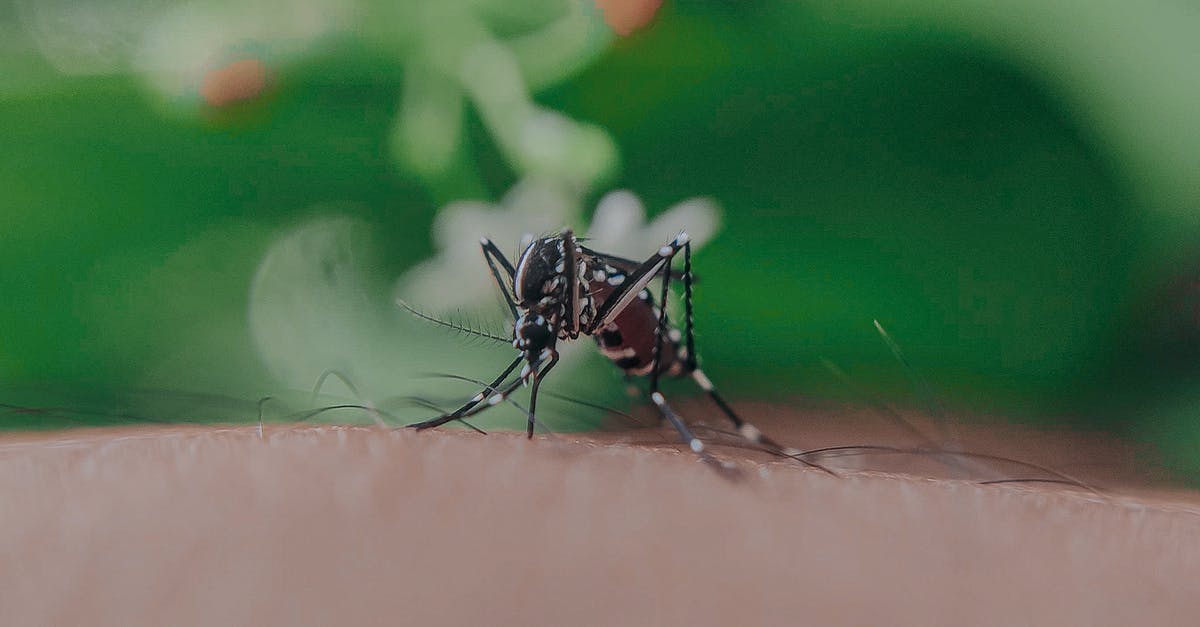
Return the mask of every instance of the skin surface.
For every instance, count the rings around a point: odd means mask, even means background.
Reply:
[[[267,425],[261,436],[258,427],[153,427],[4,435],[0,444],[0,625],[181,625],[475,624],[504,625],[756,624],[1067,625],[1189,624],[1200,612],[1200,496],[1188,491],[1133,486],[1119,445],[1064,434],[1044,436],[993,427],[959,428],[965,446],[993,450],[1038,442],[1028,455],[1051,457],[1108,486],[1101,494],[1050,484],[980,485],[973,481],[850,469],[839,459],[839,478],[739,448],[713,446],[715,454],[739,464],[741,479],[727,480],[669,439],[669,429],[612,434],[536,436],[451,430],[423,432],[360,427]],[[852,410],[799,411],[794,407],[739,405],[785,442],[813,445],[880,442],[886,429]],[[983,471],[943,464],[926,456],[917,460],[949,474]],[[683,405],[689,414],[709,419],[699,405]]]

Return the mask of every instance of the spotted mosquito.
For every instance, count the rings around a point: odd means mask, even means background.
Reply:
[[[521,353],[488,385],[458,409],[408,427],[426,429],[470,417],[503,401],[522,385],[531,385],[528,409],[528,437],[533,436],[539,383],[558,362],[557,342],[577,340],[581,335],[592,335],[602,353],[629,376],[649,376],[649,397],[662,415],[677,430],[684,443],[708,462],[713,461],[701,440],[696,437],[658,389],[661,376],[690,377],[734,425],[739,435],[753,444],[812,465],[799,457],[802,452],[779,445],[737,414],[698,365],[693,326],[691,248],[688,236],[684,231],[641,263],[583,247],[569,228],[556,235],[532,240],[514,266],[488,237],[480,240],[483,255],[513,318],[512,345]],[[665,306],[657,306],[648,286],[655,278],[661,278],[661,302],[666,304],[672,279],[680,278],[684,286],[685,321],[683,332],[670,324]],[[682,252],[683,272],[672,272],[672,261]],[[441,322],[419,313],[400,300],[402,306],[425,319]],[[519,376],[506,384],[508,377],[523,363]]]

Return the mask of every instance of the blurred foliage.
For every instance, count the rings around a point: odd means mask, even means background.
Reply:
[[[576,187],[588,207],[612,186],[632,189],[655,213],[687,197],[710,195],[724,207],[724,231],[697,256],[697,324],[706,370],[735,397],[910,395],[907,378],[870,323],[879,318],[948,404],[1021,417],[1064,415],[1173,443],[1198,443],[1196,402],[1158,403],[1156,398],[1192,398],[1198,359],[1195,274],[1200,267],[1200,191],[1194,180],[1200,161],[1200,83],[1194,77],[1200,9],[1176,3],[964,2],[858,0],[848,3],[760,1],[667,4],[654,23],[551,81],[532,81],[538,106],[606,131],[621,152],[621,168],[602,185]],[[392,309],[388,283],[431,253],[430,230],[439,205],[460,198],[498,199],[525,172],[475,103],[461,109],[459,159],[443,180],[396,160],[395,127],[413,68],[366,37],[334,36],[316,50],[276,67],[272,87],[248,102],[166,114],[131,70],[61,77],[19,40],[21,23],[0,12],[0,343],[0,375],[8,386],[56,384],[102,391],[135,387],[205,391],[254,400],[282,386],[253,350],[247,298],[265,250],[296,225],[331,214],[350,216],[371,252],[355,262],[376,296],[359,309],[377,309],[368,325],[413,325]],[[484,378],[504,360],[504,350],[450,349],[436,367]],[[596,358],[563,386],[600,395],[619,393],[619,376]],[[398,347],[419,366],[449,337]],[[0,414],[4,426],[40,426],[36,414]],[[852,374],[852,390],[821,366],[825,357]],[[1179,465],[1196,468],[1194,452]]]

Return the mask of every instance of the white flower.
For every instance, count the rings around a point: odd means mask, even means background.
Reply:
[[[645,207],[638,197],[628,190],[617,190],[607,194],[600,200],[587,233],[588,248],[640,261],[652,254],[682,231],[687,231],[694,251],[700,248],[714,236],[719,226],[719,210],[714,200],[704,197],[691,198],[674,205],[647,224]]]
[[[479,238],[488,236],[516,265],[522,242],[532,235],[555,233],[565,226],[575,227],[577,233],[586,233],[587,246],[592,249],[636,260],[643,260],[684,229],[690,234],[693,251],[710,240],[718,228],[719,211],[714,202],[706,198],[692,198],[676,204],[647,224],[644,205],[632,192],[625,190],[612,191],[600,200],[590,227],[582,230],[580,208],[563,189],[545,181],[525,180],[518,184],[496,206],[478,201],[454,202],[443,208],[433,223],[433,237],[438,253],[434,258],[411,269],[399,282],[396,294],[402,299],[433,311],[460,309],[478,310],[501,299],[498,289],[480,251]]]
[[[482,201],[457,201],[443,207],[433,222],[432,235],[437,253],[435,257],[412,268],[401,279],[396,295],[404,300],[432,311],[446,311],[458,309],[478,310],[501,299],[500,293],[481,253],[480,237],[489,237],[515,265],[520,242],[528,234],[552,233],[576,221],[580,213],[577,203],[561,188],[545,180],[527,179],[514,186],[496,206]]]

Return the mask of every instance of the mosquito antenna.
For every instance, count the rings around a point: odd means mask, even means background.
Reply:
[[[444,321],[456,327],[470,330],[461,333],[468,334],[471,341],[482,343],[486,341],[497,341],[496,338],[501,338],[507,343],[511,343],[511,339],[505,339],[504,332],[496,329],[478,313],[456,309],[448,313]]]
[[[418,310],[411,306],[402,299],[397,298],[396,302],[411,314],[420,319],[439,325],[457,332],[481,338],[492,340],[499,343],[510,344],[513,340],[472,326],[445,320],[436,317]]]

